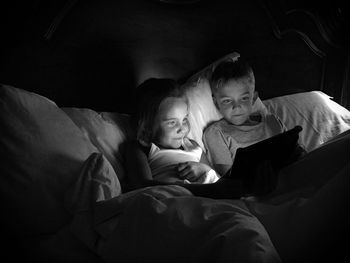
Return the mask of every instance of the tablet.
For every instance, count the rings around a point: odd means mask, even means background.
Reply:
[[[302,126],[296,126],[289,130],[271,137],[264,140],[243,148],[238,148],[236,152],[235,158],[232,166],[230,170],[226,173],[225,177],[239,177],[248,172],[254,167],[260,163],[269,160],[273,169],[277,172],[283,167],[288,164],[288,162],[295,151],[299,145],[298,142],[299,134],[302,130]]]

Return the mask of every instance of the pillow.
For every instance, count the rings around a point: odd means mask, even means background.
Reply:
[[[69,188],[65,194],[65,205],[70,212],[74,215],[73,219],[70,224],[70,229],[76,236],[79,239],[87,245],[90,249],[94,250],[98,239],[97,233],[92,229],[93,213],[94,208],[97,203],[119,196],[122,192],[119,181],[111,165],[102,153],[93,153],[85,162],[75,183]]]
[[[210,90],[209,80],[214,69],[218,63],[229,58],[236,60],[239,56],[238,52],[234,52],[227,55],[214,62],[189,78],[182,86],[185,90],[189,103],[190,110],[189,111],[189,120],[191,128],[190,132],[188,136],[195,141],[201,146],[204,151],[206,151],[202,139],[203,131],[211,122],[216,121],[222,118],[221,113],[217,109],[212,99],[211,88]],[[259,111],[266,114],[266,107],[258,97],[253,107],[253,111]]]
[[[126,140],[130,139],[135,136],[133,129],[131,127],[130,116],[126,114],[121,114],[113,112],[103,112],[99,113],[91,109],[73,108],[62,108],[65,112],[81,130],[89,139],[94,146],[106,157],[113,167],[120,181],[122,181],[125,177],[126,172],[123,164],[125,163],[124,156]]]
[[[233,61],[236,61],[240,56],[240,54],[236,52],[232,52],[220,58],[193,75],[186,81],[185,85],[191,84],[195,84],[197,82],[201,79],[205,79],[209,80],[211,76],[211,75],[215,68],[220,62],[230,59]]]
[[[28,235],[36,235],[54,233],[69,221],[71,217],[64,207],[63,197],[66,190],[76,179],[83,163],[96,149],[67,115],[52,101],[40,95],[5,85],[0,85],[0,156],[1,160],[0,175],[0,187],[1,199],[4,204],[2,215],[12,228],[8,230],[13,234]]]
[[[80,211],[90,210],[93,203],[107,200],[119,196],[122,192],[121,186],[119,180],[114,171],[114,170],[108,160],[101,153],[93,152],[84,163],[76,180],[66,191],[64,198],[64,203],[67,210],[74,214]]]
[[[333,101],[330,96],[320,91],[311,91],[309,92],[305,92],[277,97],[262,101],[268,110],[268,111],[278,116],[288,129],[290,129],[297,125],[303,126],[303,130],[300,134],[299,142],[307,151],[311,151],[318,147],[332,138],[345,131],[350,129],[350,111]]]

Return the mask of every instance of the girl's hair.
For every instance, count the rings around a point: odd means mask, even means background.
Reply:
[[[244,59],[240,58],[236,60],[228,59],[218,64],[214,70],[211,76],[210,82],[210,86],[213,93],[214,93],[220,88],[228,82],[232,80],[244,79],[248,81],[248,84],[254,87],[255,83],[255,79],[254,75],[253,70],[247,62]]]
[[[137,137],[138,141],[144,144],[149,145],[153,138],[153,129],[160,105],[163,100],[170,97],[181,98],[186,99],[183,89],[181,89],[179,85],[175,80],[166,78],[150,78],[140,84],[137,88],[137,109],[135,119],[137,127]]]

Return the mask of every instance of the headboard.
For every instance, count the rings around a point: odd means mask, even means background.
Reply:
[[[19,21],[6,33],[11,37],[16,36],[13,45],[8,45],[1,53],[4,58],[0,73],[2,83],[36,92],[54,100],[59,106],[92,108],[101,111],[118,111],[127,113],[131,111],[133,93],[137,84],[149,77],[171,77],[183,82],[192,74],[224,55],[236,51],[249,60],[255,72],[257,89],[262,99],[298,92],[312,90],[321,90],[332,96],[345,107],[349,107],[349,41],[341,37],[348,28],[344,29],[346,15],[342,6],[330,4],[326,6],[304,6],[297,1],[277,0],[248,0],[226,1],[221,0],[181,1],[124,0],[115,1],[107,0],[91,0],[83,1],[73,0],[57,1],[35,1],[36,4],[24,4]],[[18,13],[18,7],[11,10]]]

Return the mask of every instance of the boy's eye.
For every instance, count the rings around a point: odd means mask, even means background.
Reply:
[[[249,96],[245,96],[247,97],[244,97],[240,100],[244,101],[248,101],[249,100]]]

